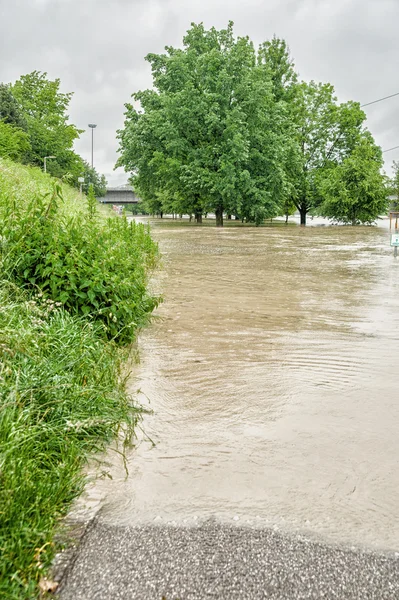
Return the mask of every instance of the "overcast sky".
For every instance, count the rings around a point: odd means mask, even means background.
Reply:
[[[143,59],[148,52],[162,52],[165,45],[179,45],[191,22],[204,22],[206,27],[224,28],[229,20],[234,20],[236,34],[249,36],[257,44],[275,35],[287,40],[301,78],[333,83],[340,101],[352,99],[365,103],[399,91],[399,45],[398,40],[399,0],[0,0],[0,82],[14,82],[20,75],[36,70],[47,72],[50,79],[61,78],[63,92],[74,91],[74,96],[70,106],[70,121],[85,130],[90,121],[98,124],[95,134],[95,166],[114,185],[125,183],[128,176],[121,170],[112,170],[118,155],[115,131],[123,125],[124,104],[136,90],[151,87],[152,80],[149,65]],[[399,96],[366,108],[369,129],[383,149],[399,145]],[[76,144],[76,150],[90,162],[91,142],[88,130]],[[385,154],[387,171],[393,160],[399,160],[399,149]]]

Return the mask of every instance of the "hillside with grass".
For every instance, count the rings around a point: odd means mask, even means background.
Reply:
[[[156,265],[158,252],[147,228],[98,211],[97,202],[92,191],[87,197],[36,168],[24,166],[0,158],[0,555],[0,597],[25,600],[38,597],[43,579],[57,549],[54,537],[72,501],[82,490],[85,482],[81,470],[91,453],[100,450],[124,429],[127,440],[132,433],[139,413],[126,391],[122,373],[129,346],[159,301],[147,292],[148,275]]]

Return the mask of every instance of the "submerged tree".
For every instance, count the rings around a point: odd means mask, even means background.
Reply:
[[[325,173],[320,185],[324,200],[319,210],[320,214],[334,220],[355,225],[361,223],[372,223],[380,216],[386,213],[389,203],[385,178],[381,173],[383,162],[381,149],[376,146],[370,133],[365,131],[360,140],[350,155],[339,165]]]
[[[395,210],[399,210],[399,162],[393,160],[393,176],[388,186],[388,192],[394,196],[392,203],[392,208]]]
[[[286,42],[275,37],[261,45],[256,53],[249,38],[234,38],[232,22],[225,31],[205,30],[202,24],[192,26],[183,40],[183,49],[167,47],[165,54],[146,56],[152,67],[154,89],[133,94],[136,105],[128,104],[124,129],[118,132],[120,157],[117,164],[130,173],[134,187],[144,201],[149,212],[166,212],[195,214],[198,221],[203,213],[215,212],[217,225],[222,225],[224,212],[258,224],[268,217],[291,213],[293,204],[300,213],[301,224],[306,224],[307,213],[317,214],[333,207],[329,190],[335,168],[340,169],[335,178],[342,176],[343,166],[352,155],[355,162],[360,160],[365,140],[365,114],[356,102],[337,103],[333,85],[299,82]],[[369,170],[379,171],[380,163],[376,154],[374,164]],[[379,205],[379,193],[376,186],[375,204]]]
[[[301,224],[305,225],[308,212],[315,212],[323,201],[321,186],[324,172],[330,177],[332,169],[350,156],[362,138],[363,124],[366,118],[358,103],[352,101],[338,105],[333,86],[329,84],[319,84],[313,82],[299,84],[293,114],[296,130],[298,150],[300,158],[300,166],[293,175],[293,179],[295,187],[294,201],[300,214]]]
[[[223,213],[244,214],[250,219],[258,223],[268,216],[277,214],[279,205],[284,196],[287,183],[284,169],[286,149],[292,139],[287,133],[285,109],[275,100],[270,73],[258,59],[249,38],[234,38],[232,22],[226,30],[205,30],[202,24],[192,26],[183,40],[183,49],[167,47],[165,54],[146,56],[152,67],[154,90],[147,90],[133,95],[134,100],[140,103],[141,110],[128,103],[124,130],[118,132],[120,143],[120,157],[117,164],[132,172],[133,185],[148,206],[153,202],[172,203],[179,212],[183,210],[200,216],[203,212],[215,212],[217,226],[223,225]]]

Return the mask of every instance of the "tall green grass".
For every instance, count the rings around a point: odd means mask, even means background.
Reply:
[[[82,490],[84,483],[82,468],[91,452],[101,449],[123,429],[127,439],[132,433],[139,414],[125,388],[122,371],[127,352],[126,344],[134,339],[138,327],[144,324],[157,301],[147,293],[148,270],[156,263],[157,250],[146,229],[117,218],[107,219],[98,214],[92,198],[87,202],[65,186],[57,185],[39,171],[0,161],[0,514],[0,597],[17,600],[38,597],[38,581],[49,566],[56,550],[54,535],[71,502]]]

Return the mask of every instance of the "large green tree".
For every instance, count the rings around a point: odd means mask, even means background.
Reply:
[[[393,175],[391,180],[388,185],[388,193],[394,196],[394,197],[391,203],[393,210],[399,210],[399,162],[394,161],[392,166],[393,170]]]
[[[303,82],[298,85],[293,106],[292,116],[296,130],[297,152],[300,158],[292,172],[292,178],[295,188],[294,201],[301,216],[301,224],[305,225],[308,212],[315,212],[323,201],[320,185],[324,171],[330,176],[332,168],[338,165],[351,154],[361,139],[366,115],[361,109],[359,103],[350,101],[342,104],[338,103],[332,85],[312,82],[308,83]]]
[[[179,213],[184,210],[192,213],[215,212],[217,225],[223,225],[223,213],[244,215],[247,219],[260,223],[265,217],[277,214],[287,184],[284,166],[291,138],[288,134],[284,108],[275,98],[269,70],[258,57],[248,37],[235,39],[231,22],[227,29],[219,31],[213,28],[207,32],[202,25],[193,25],[183,40],[183,49],[166,48],[166,54],[146,56],[152,67],[154,89],[133,94],[134,100],[140,103],[140,110],[131,104],[127,105],[125,128],[118,132],[120,143],[120,157],[117,164],[132,173],[132,183],[139,194],[148,204],[173,205]]]
[[[83,165],[83,168],[79,177],[84,177],[84,183],[82,184],[82,188],[83,192],[87,194],[89,190],[90,186],[92,186],[95,197],[99,198],[106,194],[107,182],[106,178],[103,174],[99,174],[96,169],[91,167],[87,161],[82,161]],[[74,180],[73,184],[79,187],[79,182]]]
[[[73,162],[74,158],[71,153],[74,142],[82,132],[74,125],[70,123],[67,111],[73,93],[61,93],[60,88],[60,79],[52,81],[47,78],[47,74],[35,71],[29,74],[21,76],[10,89],[18,104],[19,109],[26,124],[26,130],[30,137],[31,149],[28,159],[31,164],[43,165],[44,156],[53,156],[57,157],[48,168],[57,170],[57,164],[62,167],[62,171],[67,172],[69,169],[68,158]]]
[[[365,131],[351,154],[343,160],[341,164],[324,173],[320,184],[320,188],[324,199],[322,204],[319,208],[319,213],[337,221],[354,225],[374,222],[380,216],[386,214],[389,202],[385,177],[381,173],[383,162],[381,149],[375,144],[370,133]]]
[[[274,97],[284,115],[284,124],[286,135],[290,136],[291,143],[285,145],[284,160],[285,184],[280,205],[279,215],[284,215],[288,222],[288,216],[294,214],[297,208],[295,203],[298,198],[298,182],[301,173],[303,159],[300,147],[297,143],[298,137],[297,133],[298,129],[297,123],[298,111],[298,96],[300,96],[300,87],[298,83],[298,75],[286,41],[275,36],[273,38],[260,45],[258,53],[258,63],[264,65],[272,83],[272,89]]]

